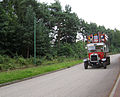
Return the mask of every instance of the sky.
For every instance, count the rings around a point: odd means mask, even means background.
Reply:
[[[107,28],[113,29],[117,28],[116,29],[120,30],[120,0],[58,0],[60,1],[63,8],[64,10],[65,5],[68,4],[72,7],[72,11],[76,13],[77,13],[78,17],[83,19],[87,22],[89,23],[92,22],[102,26],[103,25]],[[54,0],[37,0],[40,2],[44,2],[49,4],[54,2]]]

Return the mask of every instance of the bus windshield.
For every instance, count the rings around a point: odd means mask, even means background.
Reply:
[[[94,52],[103,52],[103,47],[101,46],[90,46],[88,49],[88,51],[89,53]]]

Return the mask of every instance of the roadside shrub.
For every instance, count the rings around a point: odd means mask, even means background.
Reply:
[[[0,64],[0,71],[4,70],[3,69],[3,64]]]
[[[29,65],[33,65],[34,63],[34,57],[29,57],[31,58],[27,58],[26,61]]]
[[[18,57],[17,59],[17,63],[21,65],[20,66],[24,67],[28,67],[28,63],[29,64],[27,60],[26,62],[26,59],[22,57]]]
[[[9,62],[11,58],[9,56],[5,56],[4,54],[4,56],[0,55],[0,64],[7,63]]]
[[[53,56],[49,54],[48,55],[47,53],[45,58],[48,60],[52,60],[51,61],[53,60]]]
[[[111,45],[110,48],[110,53],[112,54],[116,54],[120,52],[120,48],[116,48],[115,46]]]
[[[42,64],[43,60],[39,58],[36,58],[36,64],[37,66]]]
[[[7,63],[2,65],[2,70],[12,70],[16,68],[14,64],[13,66],[13,63]]]
[[[15,69],[16,67],[15,62],[16,61],[8,56],[7,56],[3,55],[5,56],[0,55],[0,70],[3,71],[1,70],[6,70]]]
[[[4,57],[0,55],[0,64],[3,64],[4,62],[5,57],[4,59]]]
[[[60,56],[62,57],[58,57],[57,60],[59,62],[64,62],[64,61],[66,58],[66,56]]]
[[[72,48],[74,52],[74,57],[78,58],[76,57],[80,58],[84,58],[87,57],[87,50],[85,48],[85,43],[84,45],[82,41],[78,41],[78,42],[73,44],[72,47]]]
[[[74,52],[73,49],[72,49],[70,44],[63,44],[65,45],[61,45],[57,52],[58,54],[58,56],[67,56],[65,57],[69,56],[72,56]]]

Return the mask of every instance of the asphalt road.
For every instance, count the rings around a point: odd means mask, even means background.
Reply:
[[[108,66],[107,69],[99,68],[101,69],[91,69],[91,68],[87,70],[84,69],[83,64],[80,64],[70,68],[60,71],[49,74],[32,79],[17,83],[6,86],[0,88],[0,97],[108,97],[108,96],[110,92],[113,87],[115,81],[120,70],[120,64],[119,59],[120,55],[112,55],[111,58],[111,65]]]

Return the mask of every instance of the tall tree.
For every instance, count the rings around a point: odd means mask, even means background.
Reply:
[[[47,28],[43,22],[42,18],[41,21],[40,19],[37,25],[37,55],[40,56],[46,56],[49,52],[50,54],[50,49],[51,47],[50,42],[51,40],[49,36],[49,32],[50,32],[48,28]]]
[[[14,51],[14,49],[13,49],[16,37],[16,33],[15,32],[17,23],[16,22],[17,18],[15,14],[14,13],[14,9],[12,5],[12,2],[11,2],[7,0],[2,1],[4,2],[0,2],[0,45],[2,46],[0,46],[4,51],[5,52],[8,54],[8,52],[11,56]]]
[[[24,28],[24,32],[22,37],[23,39],[23,47],[25,50],[24,51],[26,52],[26,56],[29,57],[31,53],[29,52],[32,51],[33,53],[33,33],[34,27],[33,29],[34,25],[34,21],[35,13],[33,10],[32,6],[30,4],[27,9],[27,10],[25,18]]]
[[[68,4],[67,6],[66,4],[64,13],[65,15],[63,21],[63,29],[62,38],[61,36],[63,44],[64,42],[69,43],[75,43],[76,41],[77,32],[78,32],[80,24],[78,16],[74,13],[71,12],[71,8]]]
[[[62,22],[64,18],[64,14],[63,14],[61,5],[59,1],[57,0],[55,0],[55,3],[52,3],[49,9],[50,9],[51,13],[51,16],[54,18],[51,18],[51,24],[53,31],[52,32],[56,34],[54,34],[56,37],[56,41],[58,44],[58,49],[60,46],[60,42],[62,30],[62,25],[63,23]]]

